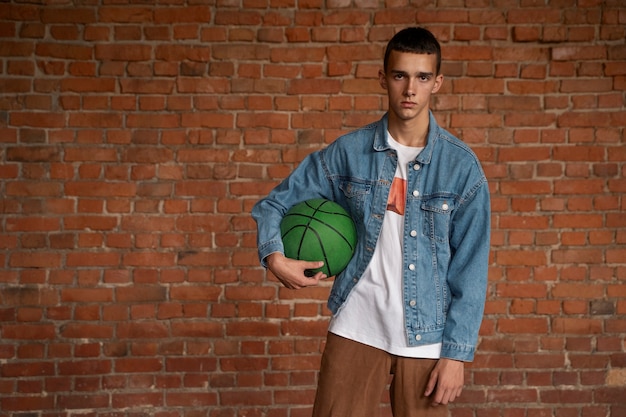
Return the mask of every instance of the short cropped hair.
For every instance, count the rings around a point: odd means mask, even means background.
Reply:
[[[384,62],[384,70],[387,71],[388,62],[391,51],[406,52],[420,54],[435,54],[437,59],[437,75],[439,74],[441,65],[441,48],[439,43],[433,34],[426,29],[419,27],[411,27],[402,30],[395,35],[388,43],[385,53]]]

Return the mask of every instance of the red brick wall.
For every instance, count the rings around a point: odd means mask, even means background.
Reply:
[[[292,169],[302,157],[348,130],[380,117],[386,99],[376,80],[384,45],[396,29],[418,23],[432,29],[443,43],[445,87],[432,103],[441,122],[476,150],[490,179],[493,201],[493,244],[488,298],[479,351],[467,374],[468,386],[460,403],[451,410],[452,417],[617,417],[626,415],[626,149],[624,138],[626,119],[626,11],[622,0],[512,1],[391,1],[385,6],[371,0],[183,1],[142,2],[40,1],[0,3],[0,209],[0,416],[304,417],[309,415],[328,314],[324,306],[329,286],[294,292],[282,288],[257,265],[251,206]]]

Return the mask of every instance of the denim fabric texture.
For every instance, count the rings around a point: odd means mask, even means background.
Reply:
[[[442,342],[441,356],[464,361],[473,360],[484,308],[487,283],[490,229],[490,199],[487,181],[478,159],[468,146],[440,127],[431,112],[426,146],[409,168],[402,257],[397,258],[403,265],[404,322],[408,346]],[[358,241],[354,256],[344,271],[335,278],[328,302],[329,310],[337,314],[369,263],[378,240],[397,163],[396,153],[387,143],[387,114],[381,120],[340,137],[326,148],[308,155],[296,169],[266,197],[253,206],[252,215],[258,225],[258,249],[261,262],[271,253],[284,251],[279,228],[285,212],[293,205],[312,198],[326,198],[343,206],[351,215],[357,227]]]

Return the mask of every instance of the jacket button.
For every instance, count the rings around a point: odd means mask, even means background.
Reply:
[[[421,340],[421,335],[416,335],[415,338],[418,342],[419,341]]]
[[[420,169],[420,165],[416,163],[417,164],[414,164],[413,168],[416,172],[417,171]]]
[[[418,190],[414,190],[412,193],[412,194],[414,197],[418,197],[419,196],[419,192]]]
[[[417,232],[415,230],[411,230],[410,235],[411,237],[415,237],[417,236]]]
[[[414,300],[412,300],[409,302],[410,306],[414,307],[416,305],[416,301]]]
[[[449,205],[446,203],[445,202],[442,206],[443,211],[444,210],[448,210],[449,209]]]
[[[409,270],[414,271],[415,271],[416,268],[414,264],[411,264],[408,266]]]

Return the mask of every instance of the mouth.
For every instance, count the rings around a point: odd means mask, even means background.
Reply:
[[[405,108],[412,108],[417,105],[416,104],[416,103],[409,101],[402,101],[401,104],[402,107]]]

